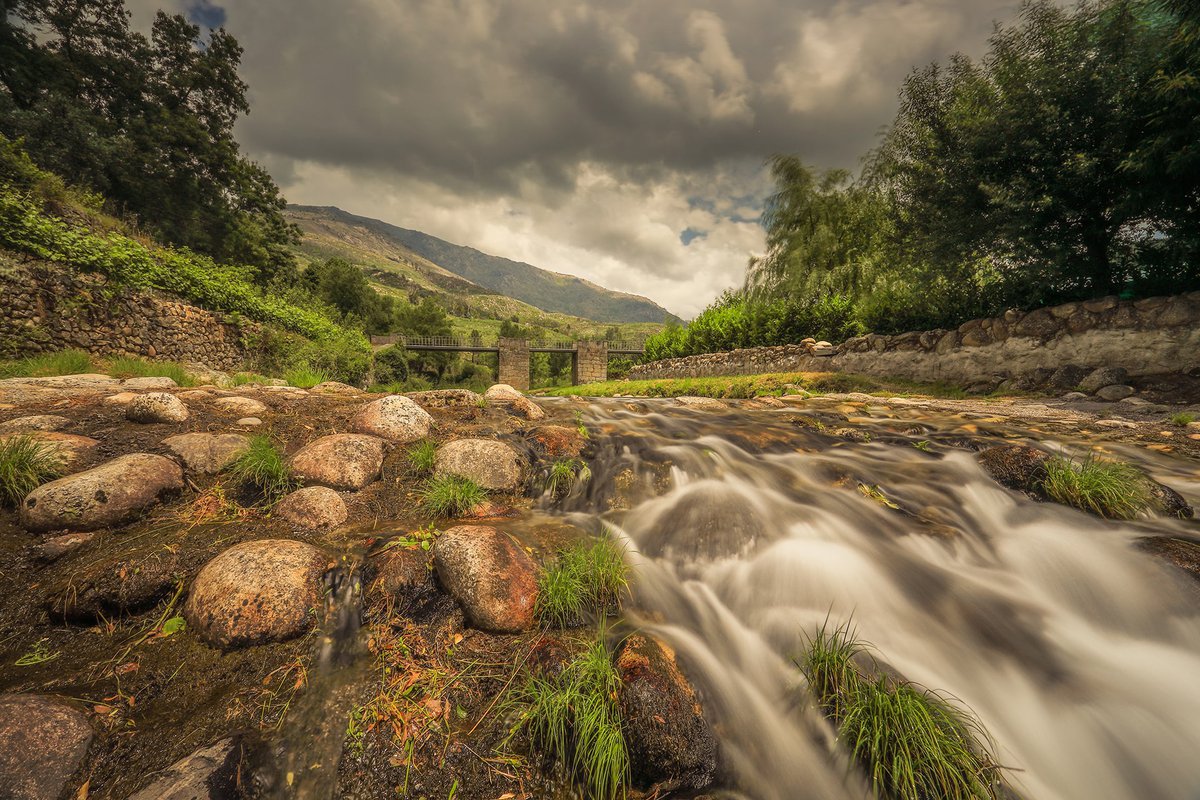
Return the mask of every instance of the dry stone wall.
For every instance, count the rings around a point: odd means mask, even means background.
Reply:
[[[234,370],[243,367],[247,359],[242,343],[245,336],[259,333],[260,325],[189,305],[165,295],[131,290],[113,284],[101,275],[69,272],[57,266],[38,262],[19,263],[6,259],[0,262],[0,358],[12,358],[73,347],[101,355],[127,355],[201,365],[216,370]]]
[[[943,381],[963,385],[994,385],[1066,366],[1123,368],[1133,377],[1183,372],[1200,368],[1200,291],[1183,295],[1127,301],[1109,297],[1023,312],[1013,309],[998,317],[968,321],[954,330],[937,330],[888,336],[874,334],[852,338],[836,346],[831,357],[814,357],[801,345],[754,348],[651,362],[633,367],[629,378],[699,377],[797,371],[837,371],[924,381]]]

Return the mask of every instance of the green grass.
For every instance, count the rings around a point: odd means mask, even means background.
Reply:
[[[240,372],[235,374],[231,378],[231,386],[235,387],[252,384],[269,384],[272,380],[267,376],[252,372]]]
[[[798,663],[808,679],[810,691],[822,712],[838,730],[838,739],[862,769],[876,796],[889,800],[993,800],[1000,796],[999,770],[990,751],[990,741],[976,719],[930,691],[883,676],[873,680],[863,676],[852,660],[864,648],[847,624],[831,630],[825,624],[810,639]]]
[[[552,626],[565,627],[582,623],[587,615],[602,616],[619,611],[621,597],[628,589],[628,570],[624,560],[624,551],[610,538],[600,538],[589,544],[581,542],[560,551],[556,559],[543,569],[539,579],[539,591],[535,611],[540,620]]]
[[[408,450],[407,457],[410,469],[418,475],[428,475],[433,471],[436,454],[436,444],[431,440],[425,439],[416,443]]]
[[[0,441],[0,505],[15,506],[22,502],[27,495],[39,486],[62,475],[65,465],[64,460],[55,447],[28,436],[14,435]]]
[[[115,356],[107,359],[106,373],[114,377],[124,378],[145,377],[166,377],[172,379],[180,386],[192,386],[196,384],[195,378],[180,364],[173,362],[165,362],[152,361],[136,357],[122,356]]]
[[[292,477],[282,454],[270,437],[266,435],[257,435],[251,438],[249,449],[227,467],[227,473],[235,480],[251,486],[261,493],[266,504],[272,504],[286,494],[299,486],[299,482]]]
[[[419,492],[422,505],[428,514],[435,517],[459,517],[486,499],[487,491],[468,478],[452,475],[442,475],[429,478]]]
[[[602,633],[556,675],[532,673],[506,694],[503,706],[509,715],[516,718],[510,738],[523,731],[534,744],[563,765],[589,800],[612,800],[623,795],[629,776],[629,759],[616,700],[621,681],[612,664]]]
[[[544,490],[554,498],[560,498],[566,496],[577,483],[585,483],[591,479],[591,471],[587,464],[579,459],[565,459],[557,461],[548,469]]]
[[[308,389],[332,379],[327,374],[321,371],[312,369],[306,365],[301,365],[285,371],[282,378],[291,386],[303,389]]]
[[[1172,415],[1168,420],[1173,424],[1179,427],[1185,427],[1197,420],[1197,415],[1189,412],[1182,412]]]
[[[660,397],[697,396],[730,399],[744,399],[762,396],[780,396],[796,388],[815,394],[828,393],[863,392],[890,396],[914,394],[941,398],[960,399],[967,395],[960,387],[939,383],[925,383],[896,379],[882,379],[846,373],[797,372],[793,373],[768,373],[756,375],[644,380],[625,380],[554,388],[539,393],[554,396],[577,396],[600,397],[623,396]]]
[[[73,349],[35,355],[17,360],[0,362],[0,378],[25,377],[47,377],[88,373],[93,370],[92,357],[85,351]]]
[[[1101,459],[1090,456],[1079,462],[1056,455],[1045,463],[1046,475],[1041,487],[1046,496],[1058,502],[1110,519],[1132,519],[1147,509],[1151,499],[1149,484],[1143,474],[1136,468],[1126,463]]]

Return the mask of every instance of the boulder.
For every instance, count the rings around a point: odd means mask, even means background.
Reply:
[[[713,411],[726,410],[729,405],[715,398],[692,396],[680,396],[675,398],[676,404],[689,408],[701,410]]]
[[[1,694],[0,699],[0,796],[8,800],[58,800],[74,793],[76,786],[82,782],[82,773],[93,732],[86,715],[64,700],[51,696],[32,694]]]
[[[355,432],[377,436],[396,443],[408,443],[427,437],[435,424],[433,418],[414,401],[404,395],[392,395],[369,402],[358,409],[351,420],[351,426]]]
[[[173,452],[189,472],[204,474],[215,474],[230,464],[250,448],[250,439],[246,436],[239,434],[188,433],[167,438],[161,443]]]
[[[213,399],[216,395],[212,391],[203,389],[194,389],[180,392],[176,395],[186,401],[205,401]]]
[[[556,460],[564,458],[578,458],[587,443],[577,429],[561,425],[547,424],[532,428],[526,435],[526,440],[538,456],[551,460]]]
[[[360,393],[360,390],[353,386],[337,381],[325,381],[312,387],[310,391],[316,393],[348,395]]]
[[[1117,384],[1102,386],[1095,392],[1096,396],[1105,401],[1119,401],[1130,397],[1136,392],[1133,388],[1127,385]]]
[[[249,751],[241,737],[228,737],[200,749],[153,776],[151,782],[143,789],[130,796],[127,800],[227,800],[242,796],[243,773],[248,771],[243,767]]]
[[[1094,394],[1104,387],[1115,385],[1125,384],[1129,377],[1126,369],[1119,367],[1101,367],[1093,370],[1078,383],[1080,390],[1090,394]]]
[[[1164,515],[1184,519],[1191,519],[1194,515],[1194,509],[1177,491],[1166,485],[1150,480],[1149,485],[1150,497],[1152,506],[1160,513]]]
[[[510,404],[519,399],[525,397],[522,393],[510,385],[506,384],[494,384],[486,390],[483,396],[487,400],[489,404],[505,406]]]
[[[87,544],[99,534],[93,531],[73,533],[50,537],[31,547],[31,553],[37,559],[44,562],[52,562],[81,548]]]
[[[526,419],[532,421],[536,421],[545,418],[545,411],[532,400],[526,397],[521,397],[511,402],[509,406],[511,411],[522,416]]]
[[[263,423],[261,419],[256,417],[247,417],[236,420],[235,424],[242,427],[257,427],[262,425]]]
[[[133,392],[120,392],[102,398],[101,403],[105,405],[116,406],[126,406],[135,399],[141,395]]]
[[[467,389],[441,389],[406,393],[404,395],[425,409],[468,408],[479,407],[484,399],[483,395]]]
[[[1055,370],[1049,378],[1047,383],[1049,388],[1055,390],[1068,390],[1080,385],[1081,381],[1090,374],[1088,368],[1072,364],[1066,364]]]
[[[135,377],[124,380],[121,384],[122,388],[129,390],[162,390],[178,388],[178,383],[173,378],[158,376],[150,376],[148,377]]]
[[[99,560],[57,576],[47,588],[45,606],[52,619],[68,622],[87,623],[127,613],[134,613],[147,609],[169,594],[176,584],[180,567],[178,555],[166,549],[159,549],[152,552]]]
[[[176,423],[186,421],[189,415],[187,407],[182,400],[171,394],[164,392],[152,392],[147,394],[139,395],[127,404],[125,416],[129,421],[140,423]]]
[[[183,488],[182,468],[174,461],[161,455],[138,453],[119,457],[99,466],[40,486],[27,496],[21,506],[21,523],[31,531],[44,531],[60,529],[91,530],[119,524],[128,521],[157,502],[166,494]]]
[[[1017,445],[1001,445],[988,448],[979,453],[980,464],[989,475],[1003,486],[1019,491],[1036,494],[1047,475],[1045,464],[1052,458],[1050,454],[1032,447]]]
[[[468,621],[475,627],[494,632],[519,632],[527,629],[534,624],[534,609],[538,592],[538,567],[524,550],[507,535],[489,526],[468,525],[450,528],[437,539],[432,549],[434,566],[439,582],[462,606]]]
[[[625,640],[613,661],[621,681],[618,697],[623,729],[629,751],[631,770],[636,781],[645,785],[664,784],[671,789],[699,790],[709,785],[716,776],[718,759],[718,742],[707,720],[694,688],[680,670],[673,651],[661,642],[642,634],[634,634]]]
[[[508,444],[492,439],[459,439],[446,443],[436,450],[434,470],[437,475],[451,474],[470,479],[486,490],[511,492],[520,489],[523,484],[524,460],[519,452]]]
[[[237,396],[218,398],[212,404],[213,409],[219,413],[224,413],[241,417],[254,416],[261,416],[269,411],[268,405],[249,397]]]
[[[16,433],[25,433],[37,431],[48,432],[58,431],[71,424],[71,420],[65,417],[54,415],[35,415],[21,417],[0,423],[0,435]]]
[[[206,564],[193,581],[184,612],[188,624],[207,644],[226,648],[288,640],[304,633],[314,625],[322,600],[321,577],[328,563],[325,555],[315,547],[298,541],[274,539],[245,542],[225,550]]]
[[[0,435],[0,443],[14,436],[22,436],[27,437],[52,450],[61,459],[64,466],[70,468],[84,458],[96,447],[101,443],[97,440],[89,437],[52,431],[33,431],[28,433]]]
[[[334,528],[345,522],[348,516],[347,508],[343,499],[336,491],[324,486],[309,486],[290,493],[279,501],[271,514],[299,528],[313,530]]]
[[[419,547],[408,547],[398,546],[389,548],[371,559],[370,563],[374,576],[368,585],[368,592],[380,594],[395,612],[405,615],[409,615],[431,599],[437,590],[432,571],[429,552]]]
[[[360,490],[378,478],[383,464],[385,441],[375,436],[352,434],[333,434],[318,438],[303,447],[291,459],[291,473],[305,485],[319,485],[338,490]]]
[[[1065,402],[1073,402],[1084,401],[1088,399],[1089,395],[1080,391],[1072,391],[1063,395],[1060,399]]]

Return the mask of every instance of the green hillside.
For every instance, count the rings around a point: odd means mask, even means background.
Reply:
[[[453,244],[421,232],[398,227],[381,221],[348,213],[335,207],[289,206],[287,214],[307,232],[310,226],[327,228],[336,225],[355,230],[354,238],[372,237],[439,267],[443,273],[466,279],[479,288],[522,301],[543,310],[612,323],[630,322],[659,323],[676,318],[665,309],[645,297],[609,290],[577,277],[544,270],[525,263],[483,253],[473,248]]]

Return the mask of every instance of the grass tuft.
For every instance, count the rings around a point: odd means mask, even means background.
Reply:
[[[862,675],[851,660],[864,648],[847,624],[831,630],[825,624],[808,640],[806,651],[798,663],[809,679],[809,687],[821,710],[838,730],[838,738],[865,773],[876,795],[887,800],[925,800],[938,797],[947,800],[993,800],[1002,795],[998,772],[985,732],[975,719],[934,694],[909,683],[897,683],[884,676],[871,680]]]
[[[1189,412],[1181,412],[1172,415],[1169,419],[1171,423],[1179,427],[1185,427],[1197,420],[1197,415]]]
[[[435,517],[459,517],[486,499],[488,492],[470,479],[453,475],[442,475],[429,478],[420,491],[422,505],[428,514]]]
[[[436,454],[436,445],[432,440],[424,439],[414,444],[407,453],[407,457],[410,468],[415,474],[423,476],[432,473],[434,467]]]
[[[64,459],[54,446],[37,440],[30,436],[14,435],[0,441],[0,505],[15,506],[22,502],[27,495],[42,484],[61,476],[65,466]]]
[[[1078,462],[1057,455],[1045,463],[1046,477],[1041,486],[1047,496],[1058,502],[1110,519],[1132,519],[1148,508],[1151,497],[1148,481],[1135,467],[1125,463],[1100,459],[1090,456]]]
[[[92,371],[93,367],[90,354],[81,350],[70,349],[60,351],[35,355],[13,361],[0,362],[0,378],[25,377],[47,377],[87,373]]]
[[[255,435],[251,440],[249,449],[235,460],[227,469],[229,474],[233,479],[252,486],[262,494],[264,501],[268,504],[272,504],[289,492],[298,487],[299,482],[292,477],[282,454],[268,435]]]
[[[122,356],[115,356],[107,359],[107,371],[110,376],[121,378],[146,377],[165,377],[170,378],[180,386],[191,386],[196,384],[195,378],[180,364],[173,362],[164,362],[152,361],[136,357]]]
[[[582,623],[586,615],[607,615],[619,610],[621,597],[628,587],[628,570],[624,560],[624,551],[611,538],[600,538],[589,544],[581,542],[560,551],[556,559],[543,570],[540,577],[536,613],[544,623],[560,627],[565,627]]]
[[[629,759],[616,700],[621,683],[601,635],[557,674],[529,674],[524,682],[507,693],[503,707],[517,718],[509,738],[521,732],[527,734],[534,744],[565,766],[589,800],[614,800],[622,794],[629,777]]]
[[[545,486],[545,491],[552,497],[557,499],[566,496],[576,484],[585,483],[591,479],[591,471],[586,463],[578,459],[563,459],[555,462],[550,468],[547,475]]]
[[[321,371],[312,369],[307,365],[301,365],[286,371],[283,375],[284,380],[291,386],[303,389],[309,389],[317,385],[332,380],[327,374]]]
[[[230,385],[235,387],[252,384],[269,384],[272,378],[253,372],[240,372],[233,375],[230,380]]]

